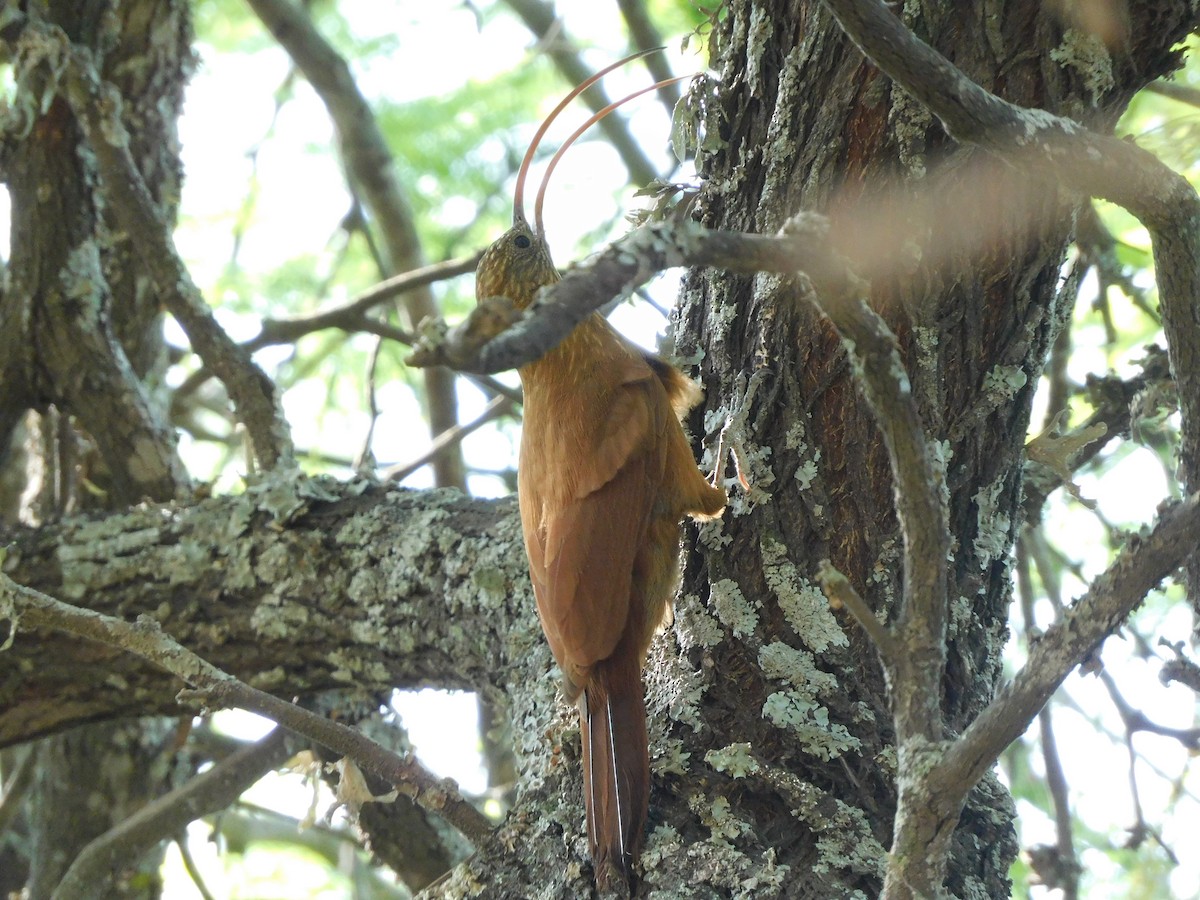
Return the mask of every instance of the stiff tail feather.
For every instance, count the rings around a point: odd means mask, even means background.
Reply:
[[[649,780],[648,740],[643,690],[637,658],[626,662],[615,656],[594,665],[588,685],[578,700],[581,722],[584,792],[590,848],[597,884],[603,890],[614,875],[632,888],[632,865],[641,847],[648,810]]]

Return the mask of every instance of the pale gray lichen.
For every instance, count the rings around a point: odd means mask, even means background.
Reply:
[[[810,448],[807,441],[807,431],[802,418],[798,418],[785,434],[785,448],[795,451],[796,458],[802,460],[795,472],[794,476],[802,490],[808,490],[819,473],[819,464],[821,457],[821,450],[817,448]]]
[[[849,805],[790,772],[772,769],[765,775],[791,803],[793,815],[809,827],[817,839],[818,859],[813,865],[814,873],[847,872],[883,877],[887,852],[873,834],[869,818],[862,810]]]
[[[247,481],[245,492],[256,505],[258,509],[270,515],[275,525],[283,526],[308,509],[308,498],[300,488],[300,481],[292,471],[271,471],[251,476]]]
[[[693,594],[683,595],[676,605],[675,614],[674,631],[681,648],[687,650],[697,647],[710,648],[718,645],[724,636],[719,622],[705,611],[698,597]]]
[[[251,674],[248,684],[260,690],[267,691],[274,691],[286,685],[291,676],[280,665],[267,670]]]
[[[667,738],[654,742],[658,752],[651,761],[651,769],[657,775],[672,774],[682,776],[687,776],[691,754],[683,749],[683,741],[677,738]]]
[[[943,510],[948,509],[950,500],[950,494],[946,474],[953,456],[953,451],[949,440],[939,440],[933,439],[928,442],[929,451],[935,474],[939,491],[939,497]]]
[[[797,690],[789,690],[770,694],[762,707],[762,716],[779,728],[791,732],[798,737],[801,748],[812,755],[827,761],[837,758],[850,751],[860,749],[861,743],[843,725],[830,723],[828,709],[812,702]]]
[[[872,724],[876,722],[876,717],[874,712],[866,702],[862,701],[858,701],[851,706],[851,716],[856,723],[863,724]]]
[[[895,775],[898,765],[898,759],[896,750],[894,745],[887,745],[875,755],[875,760],[880,766],[884,772],[893,776]]]
[[[390,674],[386,666],[380,661],[364,661],[363,656],[352,649],[338,648],[328,653],[326,659],[333,667],[331,674],[335,680],[362,685],[388,683]]]
[[[791,49],[778,70],[778,79],[772,104],[773,110],[767,125],[766,139],[746,159],[747,164],[761,170],[766,165],[756,218],[764,232],[787,223],[782,221],[784,212],[795,207],[795,203],[787,200],[788,192],[794,181],[794,166],[801,149],[797,143],[795,130],[786,111],[799,108],[805,103],[809,83],[804,76],[804,59],[808,51],[803,42],[798,42]]]
[[[743,637],[753,634],[758,624],[758,616],[750,602],[746,599],[737,583],[730,579],[722,579],[712,583],[710,589],[709,606],[716,614],[719,620],[737,636]]]
[[[751,744],[747,742],[737,742],[720,749],[709,750],[705,755],[705,762],[718,771],[729,775],[734,778],[742,778],[760,771],[760,766],[751,753]]]
[[[837,679],[832,675],[817,668],[812,654],[781,642],[771,642],[759,651],[758,662],[766,678],[788,682],[800,695],[813,702],[819,695],[836,693],[838,689]]]
[[[210,548],[194,540],[183,538],[178,544],[162,547],[159,553],[164,559],[168,585],[192,583],[200,579],[201,574],[212,568],[212,554]]]
[[[730,326],[739,317],[739,309],[734,303],[716,300],[709,306],[706,324],[712,340],[718,345],[724,343],[728,337]]]
[[[311,613],[306,606],[288,601],[275,593],[267,593],[259,602],[251,615],[250,625],[253,630],[264,638],[289,639],[308,623]]]
[[[983,384],[984,390],[998,398],[1006,400],[1012,400],[1020,389],[1028,383],[1028,377],[1021,367],[997,365],[985,376]],[[996,406],[1001,405],[997,401]]]
[[[1004,491],[1004,483],[1002,479],[997,480],[983,487],[972,497],[977,507],[977,532],[972,542],[973,548],[978,557],[979,569],[987,569],[993,562],[1006,554],[1010,546],[1011,520],[1007,512],[1000,509],[1000,499]]]
[[[659,825],[651,830],[646,839],[642,854],[642,864],[648,871],[656,868],[666,859],[674,855],[682,846],[682,841],[678,831],[670,825]]]
[[[821,859],[813,866],[813,871],[848,870],[855,873],[882,876],[885,868],[886,850],[873,835],[868,817],[863,811],[835,798],[834,803],[837,810],[829,827],[818,837],[816,844]]]
[[[729,844],[741,836],[753,830],[751,825],[733,814],[729,800],[723,796],[718,796],[705,806],[702,795],[696,794],[690,798],[693,811],[699,815],[703,824],[710,829],[712,842],[721,845]]]
[[[807,431],[803,417],[799,417],[790,425],[784,436],[784,444],[785,448],[798,451],[802,451],[806,448],[807,442]]]
[[[807,460],[797,468],[794,476],[798,482],[802,490],[808,490],[811,486],[813,481],[817,476],[819,472],[818,466],[816,461],[819,456],[819,450],[817,456],[812,459]]]
[[[824,595],[818,588],[802,576],[787,557],[786,546],[765,534],[759,543],[764,576],[768,585],[776,596],[787,621],[809,648],[818,653],[824,652],[831,646],[848,646],[848,641],[831,611]]]
[[[731,415],[730,411],[724,406],[718,406],[713,408],[706,410],[703,418],[705,433],[711,435],[719,433]]]
[[[60,275],[64,295],[70,299],[83,302],[97,313],[105,290],[106,281],[101,268],[99,248],[94,240],[84,240],[70,250]]]
[[[738,900],[748,900],[781,890],[789,882],[790,866],[777,863],[776,849],[771,846],[763,855],[763,864],[759,869],[743,879],[735,889],[734,896]]]
[[[889,611],[895,605],[897,581],[900,569],[901,543],[897,538],[888,538],[881,543],[879,551],[867,580],[878,587],[874,592],[877,599],[876,618],[885,625],[889,617]]]
[[[949,616],[947,622],[947,636],[953,639],[964,633],[966,628],[971,622],[973,615],[973,605],[971,600],[965,596],[959,595],[950,602],[949,609]]]
[[[765,86],[758,62],[769,55],[768,46],[775,31],[771,13],[764,7],[754,5],[751,9],[749,21],[747,66],[745,78],[753,96],[765,97]]]
[[[709,685],[702,672],[689,667],[675,652],[667,652],[665,642],[657,641],[651,647],[650,660],[646,668],[646,708],[655,715],[664,710],[670,720],[689,725],[698,732],[704,723],[700,715],[700,704]]]
[[[930,365],[936,360],[937,352],[940,342],[940,335],[937,329],[924,326],[913,326],[912,333],[918,357],[921,361],[922,366]]]
[[[743,473],[752,485],[747,495],[755,504],[766,502],[770,496],[770,492],[766,490],[776,479],[769,462],[773,452],[770,446],[753,444],[749,442],[743,442],[741,450],[742,456],[738,464],[748,470]]]
[[[1115,86],[1112,64],[1112,58],[1102,37],[1092,32],[1069,27],[1064,33],[1062,43],[1050,51],[1050,57],[1066,69],[1074,69],[1081,76],[1085,88],[1091,95],[1093,106]]]
[[[732,542],[732,537],[724,533],[724,524],[722,518],[715,518],[698,524],[698,538],[701,546],[712,552],[717,552]]]
[[[1050,130],[1060,130],[1068,134],[1075,134],[1081,132],[1081,127],[1074,121],[1058,116],[1045,110],[1033,108],[1024,108],[1016,111],[1017,118],[1025,124],[1025,133],[1022,139],[1018,139],[1018,143],[1028,143],[1036,140],[1042,132]]]
[[[129,581],[141,580],[144,576],[139,553],[155,549],[162,535],[158,528],[143,528],[127,531],[121,530],[138,521],[136,514],[114,516],[93,522],[83,523],[71,533],[68,540],[60,543],[55,552],[61,574],[62,584],[58,591],[60,598],[70,600],[78,599],[93,591]]]

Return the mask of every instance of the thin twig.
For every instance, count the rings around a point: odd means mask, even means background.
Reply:
[[[393,276],[364,291],[345,303],[318,311],[310,315],[287,318],[265,318],[261,324],[260,333],[245,343],[245,347],[250,353],[275,344],[291,343],[305,335],[328,328],[340,328],[349,332],[363,330],[372,323],[365,318],[366,314],[383,303],[411,291],[474,271],[482,254],[482,251],[467,256],[428,265]],[[398,329],[394,338],[404,343],[412,343],[411,335]]]
[[[576,43],[567,36],[553,4],[544,0],[505,0],[536,37],[567,82],[573,85],[581,83],[591,76],[592,72],[582,60]],[[660,175],[657,168],[633,138],[627,126],[618,116],[610,115],[597,123],[606,139],[618,152],[634,183],[646,184]],[[595,84],[584,92],[581,98],[593,112],[598,112],[610,103],[601,85]]]
[[[176,837],[175,843],[178,850],[185,870],[203,900],[217,900],[208,889],[189,847],[186,831]]]
[[[369,356],[367,368],[367,382],[366,387],[370,424],[364,437],[362,446],[354,462],[354,471],[361,473],[370,468],[374,468],[373,443],[374,435],[379,416],[379,411],[376,380],[379,356],[383,343],[383,338],[377,338],[374,342]]]
[[[1160,832],[1149,823],[1145,816],[1137,778],[1137,765],[1139,758],[1134,746],[1133,737],[1138,730],[1143,730],[1143,724],[1146,720],[1142,713],[1130,706],[1118,690],[1115,680],[1106,670],[1101,669],[1098,674],[1122,720],[1124,728],[1123,743],[1126,749],[1128,761],[1127,776],[1134,810],[1135,822],[1128,830],[1129,836],[1125,848],[1137,850],[1149,835],[1167,855],[1172,865],[1178,865],[1178,859],[1175,853],[1164,841]]]
[[[352,193],[360,198],[372,221],[378,224],[379,237],[386,254],[386,273],[423,268],[426,262],[411,209],[397,177],[396,162],[373,112],[362,94],[346,60],[316,28],[309,10],[287,0],[247,0],[253,10],[292,59],[322,101],[335,127],[341,158]],[[452,372],[434,368],[423,373],[431,435],[436,435],[457,424],[456,378]],[[455,445],[442,453],[434,463],[437,485],[465,488],[465,472],[460,451]],[[426,285],[408,290],[403,301],[412,328],[438,312],[434,296]]]
[[[1051,705],[1047,704],[1038,714],[1038,720],[1041,751],[1046,774],[1045,780],[1051,796],[1056,834],[1052,872],[1039,872],[1047,882],[1047,887],[1062,889],[1065,900],[1078,899],[1079,879],[1082,870],[1075,849],[1068,781],[1057,746]],[[1023,619],[1024,640],[1027,648],[1033,644],[1037,633],[1034,611],[1034,591],[1025,537],[1020,537],[1017,545],[1016,560],[1018,596]]]
[[[265,774],[282,764],[289,754],[284,728],[277,728],[265,738],[232,754],[181,787],[158,798],[86,845],[72,863],[54,892],[54,900],[89,900],[110,895],[114,875],[136,862],[142,855],[161,841],[164,834],[179,833],[189,822],[229,806],[244,791]]]
[[[402,481],[422,467],[430,463],[443,448],[453,443],[459,443],[466,437],[487,423],[511,411],[513,403],[508,396],[496,396],[486,405],[484,411],[470,423],[459,425],[437,436],[427,451],[417,458],[407,463],[387,468],[381,474],[384,479],[398,482]]]
[[[901,648],[890,630],[880,622],[874,613],[843,574],[834,567],[829,560],[822,560],[817,567],[816,576],[824,592],[832,604],[839,604],[848,609],[871,639],[887,668],[893,669],[896,663],[895,657]]]
[[[479,251],[471,255],[433,264],[386,279],[361,293],[344,304],[323,309],[309,315],[283,318],[263,318],[259,334],[240,345],[250,354],[269,346],[295,342],[301,337],[329,328],[337,328],[348,334],[369,333],[410,346],[416,341],[411,331],[369,318],[368,313],[385,302],[411,290],[443,280],[448,280],[474,270],[483,251]],[[213,376],[208,367],[202,367],[185,378],[172,394],[172,403],[178,405],[182,400],[191,396]],[[493,391],[506,392],[519,402],[520,395],[505,387],[498,388],[492,380],[468,375],[478,384],[489,386]]]
[[[1177,728],[1160,724],[1151,719],[1143,711],[1132,706],[1121,693],[1115,680],[1107,670],[1101,668],[1098,674],[1121,718],[1126,732],[1131,737],[1136,732],[1145,732],[1177,740],[1187,749],[1191,751],[1200,750],[1200,728]]]

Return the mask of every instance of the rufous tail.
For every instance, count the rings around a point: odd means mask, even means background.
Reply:
[[[639,661],[633,653],[626,661],[619,645],[618,653],[593,667],[588,685],[578,700],[581,722],[584,795],[590,846],[597,886],[604,890],[616,877],[632,888],[632,866],[641,847],[648,809],[649,765],[646,717]]]

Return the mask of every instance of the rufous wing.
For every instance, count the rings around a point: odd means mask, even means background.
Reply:
[[[541,568],[533,578],[544,630],[568,683],[577,687],[586,683],[588,667],[612,654],[628,620],[636,557],[644,542],[660,489],[666,457],[656,431],[662,424],[662,398],[654,396],[656,386],[649,378],[622,385],[597,434],[604,437],[588,458],[596,464],[576,482],[578,492],[557,503],[543,496],[538,546],[530,555],[532,568]]]

